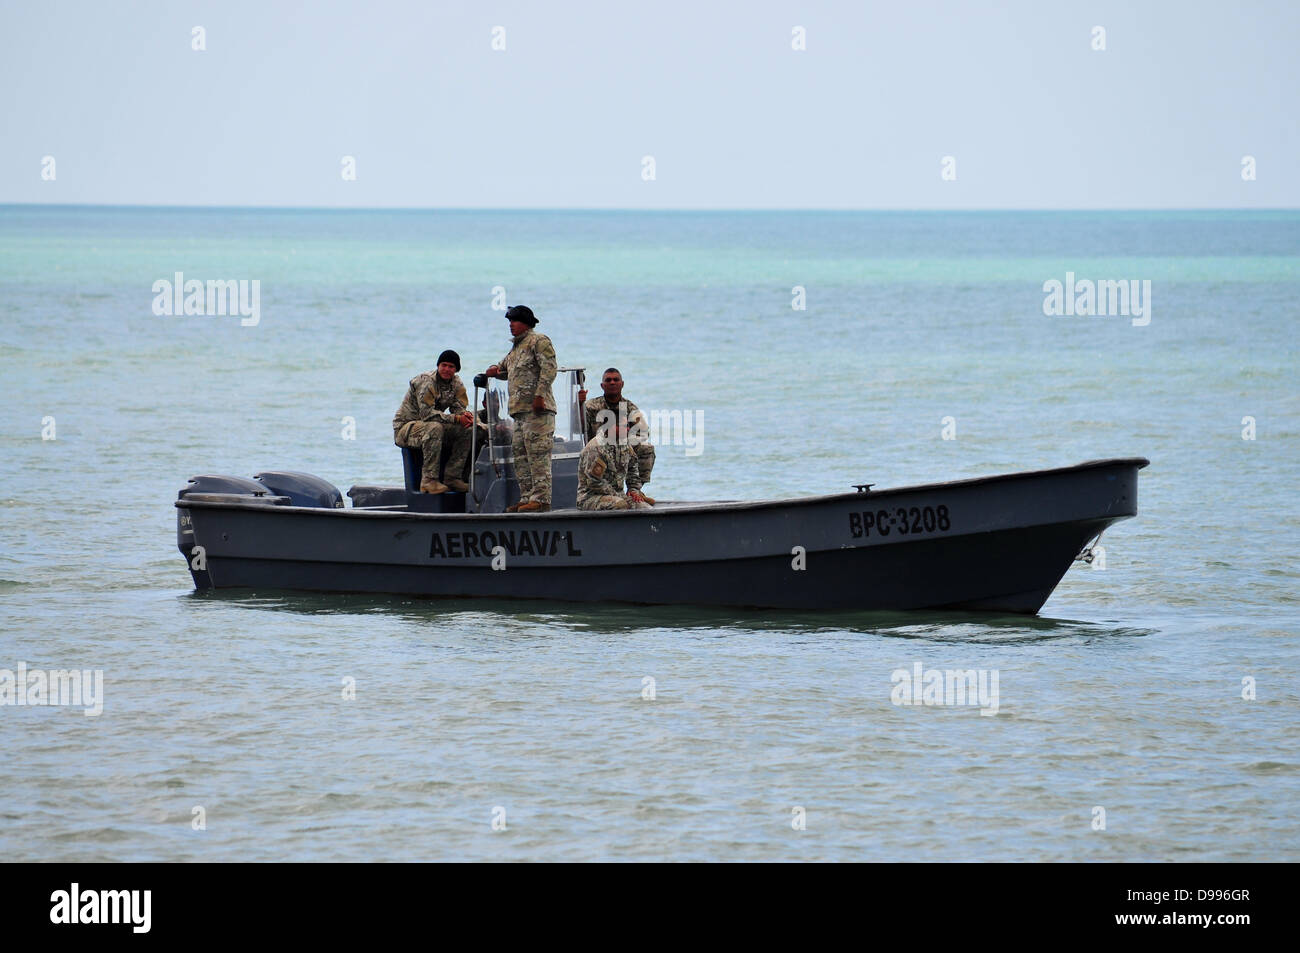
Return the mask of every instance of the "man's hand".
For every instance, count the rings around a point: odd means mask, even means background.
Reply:
[[[458,415],[454,418],[466,428],[472,426],[473,418],[469,411],[465,411]]]
[[[544,399],[540,394],[534,398],[532,405],[532,410],[539,413],[545,411],[545,403]]]
[[[499,376],[499,366],[494,364],[488,367],[485,373],[490,378],[495,378]]]
[[[648,503],[647,499],[639,490],[629,490],[626,495],[630,499],[640,502]]]
[[[582,389],[578,391],[578,400],[581,405],[586,402],[588,393],[586,389]]]

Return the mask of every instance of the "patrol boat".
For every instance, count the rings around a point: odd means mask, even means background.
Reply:
[[[949,608],[1035,614],[1076,559],[1090,560],[1089,544],[1114,522],[1136,515],[1138,471],[1149,463],[1138,457],[1097,460],[1061,468],[886,489],[863,483],[841,494],[761,501],[658,502],[651,510],[583,511],[576,509],[577,459],[584,442],[577,392],[583,386],[583,368],[561,368],[556,387],[567,387],[568,399],[558,401],[551,512],[507,514],[504,508],[517,500],[504,384],[475,377],[474,402],[487,437],[472,446],[468,493],[421,494],[419,450],[403,450],[405,486],[352,486],[347,506],[338,488],[317,476],[293,471],[266,471],[249,478],[217,475],[194,476],[177,497],[178,543],[197,589],[250,588],[417,595],[846,610]]]

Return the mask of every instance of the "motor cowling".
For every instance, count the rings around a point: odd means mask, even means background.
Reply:
[[[345,507],[342,494],[339,489],[327,481],[311,474],[295,471],[262,471],[253,478],[276,495],[288,497],[292,506],[324,508],[341,508]]]

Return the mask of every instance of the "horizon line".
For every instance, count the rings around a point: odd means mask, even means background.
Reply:
[[[940,207],[867,206],[859,207],[799,206],[763,207],[739,206],[651,208],[647,207],[591,206],[364,206],[176,204],[69,202],[0,202],[0,208],[91,209],[120,209],[205,211],[438,212],[536,212],[701,213],[800,213],[804,212],[875,213],[955,213],[1014,212],[1018,213],[1107,212],[1300,212],[1300,206],[1188,206],[1020,207],[1012,206]]]

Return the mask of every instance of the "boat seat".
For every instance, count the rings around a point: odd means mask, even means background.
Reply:
[[[408,492],[418,492],[422,477],[423,455],[421,448],[401,448],[405,487]]]
[[[404,481],[406,489],[413,493],[418,493],[422,479],[423,451],[419,448],[400,447],[402,455]],[[444,445],[441,456],[439,470],[443,473],[448,458],[451,452],[451,445]],[[464,472],[461,476],[462,480],[468,481],[470,463],[468,461]],[[484,443],[480,442],[478,446],[479,454],[482,455]]]

